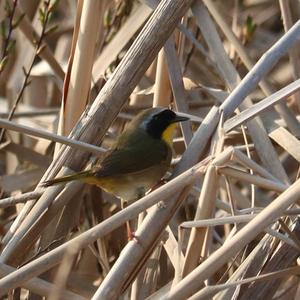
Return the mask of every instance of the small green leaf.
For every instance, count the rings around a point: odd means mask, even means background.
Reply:
[[[248,16],[246,21],[246,25],[247,33],[250,35],[252,35],[254,32],[256,28],[256,24],[254,22],[253,18],[250,16]]]
[[[45,33],[45,35],[48,35],[52,33],[57,30],[58,26],[59,25],[54,25],[48,29]]]
[[[255,33],[256,25],[252,17],[250,16],[248,16],[242,29],[244,42],[245,43],[249,42],[253,37],[254,31]]]
[[[6,24],[4,20],[1,22],[1,28],[0,26],[1,34],[2,38],[5,39],[6,37],[6,30],[7,32],[6,28]]]
[[[15,48],[16,42],[15,40],[10,40],[7,48],[7,52],[10,52]]]
[[[109,28],[111,26],[112,18],[112,11],[109,9],[107,9],[104,14],[103,20],[104,26],[105,28]]]
[[[44,24],[45,20],[45,13],[40,7],[39,10],[39,19],[42,24]]]
[[[14,30],[17,26],[18,28],[18,26],[23,19],[25,15],[25,13],[21,14],[13,24],[12,26]]]
[[[12,11],[8,0],[6,0],[4,8],[8,16],[10,15]]]
[[[3,71],[6,65],[8,60],[8,56],[6,56],[1,60],[0,65],[0,73]]]

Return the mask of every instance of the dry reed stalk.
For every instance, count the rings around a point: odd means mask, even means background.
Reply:
[[[300,144],[298,138],[293,135],[283,127],[278,127],[278,128],[271,130],[270,129],[269,135],[270,137],[297,161],[300,162],[300,154],[299,156]]]
[[[217,177],[216,167],[213,165],[209,166],[204,178],[204,180],[195,215],[195,220],[206,219],[211,217],[215,208],[215,203],[217,188],[216,190],[217,181]],[[198,265],[201,255],[205,257],[206,254],[203,253],[203,246],[205,238],[207,234],[207,228],[203,228],[199,229],[193,228],[190,234],[190,238],[187,247],[183,269],[182,277],[184,277],[194,269]]]
[[[180,225],[183,228],[194,228],[196,229],[204,227],[212,227],[218,225],[234,224],[236,228],[238,224],[242,223],[246,223],[253,219],[258,214],[251,214],[249,215],[240,215],[221,218],[209,219],[197,221],[193,221],[185,222]],[[266,228],[264,231],[270,235],[275,237],[284,242],[292,247],[297,250],[299,250],[299,246],[296,240],[289,238],[288,238],[284,235],[270,228]]]
[[[72,71],[73,62],[76,48],[78,37],[80,26],[81,17],[83,4],[82,0],[77,2],[76,13],[74,24],[74,31],[72,36],[72,40],[69,58],[67,68],[66,74],[64,80],[62,96],[60,104],[60,111],[58,124],[57,129],[57,133],[62,135],[65,131],[69,134],[70,130],[66,131],[65,129],[65,125],[66,119],[65,112],[65,107],[67,100],[69,88],[72,89],[72,85],[70,88],[70,82]],[[55,144],[54,157],[55,158],[60,148],[60,144]],[[75,76],[74,74],[73,77]],[[74,90],[74,85],[73,88]]]
[[[4,198],[0,199],[0,207],[3,208],[5,207],[14,205],[18,203],[26,202],[26,201],[39,198],[42,194],[44,192],[40,191],[34,191],[32,192],[24,193],[20,195]]]
[[[254,161],[250,159],[242,152],[235,147],[232,148],[231,156],[231,160],[236,162],[249,169],[262,176],[266,178],[274,181],[278,181],[278,179],[271,174],[257,163]]]
[[[183,34],[184,34],[187,39],[189,39],[206,58],[210,65],[216,68],[215,64],[213,60],[212,61],[209,54],[206,50],[202,45],[186,27],[183,23],[179,23],[177,26],[177,29]],[[144,1],[147,5],[149,7],[154,10],[157,6],[158,5],[158,1],[156,0],[142,0],[143,3]]]
[[[224,149],[225,141],[225,137],[223,127],[224,118],[222,113],[219,123],[218,127],[211,141],[210,154],[218,157],[222,156],[222,152]],[[206,257],[212,252],[214,248],[213,241],[213,235],[216,233],[209,226],[206,230],[206,234],[203,238],[203,244],[201,248],[201,256]],[[216,207],[216,200],[218,193],[217,194],[218,188],[218,180],[211,182],[215,184],[215,189],[211,189],[213,197],[214,203],[214,208],[211,212],[212,216],[214,214]],[[233,204],[231,194],[227,192],[228,197],[230,201],[230,207],[231,211],[233,211]],[[199,207],[199,213],[205,213],[205,209],[201,209],[200,202],[200,197],[199,202],[197,206],[197,211]],[[217,179],[220,179],[216,171],[215,175]],[[227,152],[225,151],[225,156],[227,156]],[[199,234],[200,240],[201,245],[201,237]],[[221,157],[220,161],[224,160]],[[215,159],[214,161],[213,163],[215,163]],[[225,180],[227,182],[226,177]]]
[[[298,79],[285,87],[257,103],[243,111],[239,114],[227,120],[224,124],[224,131],[228,132],[247,121],[249,121],[260,113],[266,110],[280,101],[293,94],[300,89],[300,80]]]
[[[180,64],[178,56],[176,52],[174,38],[171,36],[167,41],[164,47],[169,74],[170,82],[175,100],[175,104],[178,111],[180,111],[184,113],[188,113],[188,107],[186,101],[186,97],[184,85],[182,77],[182,72],[180,68]],[[184,138],[185,146],[187,146],[191,140],[192,136],[192,132],[191,129],[190,122],[181,122],[180,125],[182,132]]]
[[[167,238],[163,245],[173,266],[175,270],[175,273],[180,267],[180,265],[182,265],[184,258],[182,251],[178,251],[178,247],[179,248],[177,240],[174,235],[170,227],[168,226],[166,229],[166,231],[168,235],[168,240]]]
[[[269,273],[249,278],[235,282],[226,284],[219,285],[214,287],[208,287],[204,290],[197,293],[188,299],[191,300],[204,300],[208,299],[213,296],[217,293],[223,290],[238,286],[244,284],[246,284],[257,281],[257,282],[261,283],[261,281],[269,280],[273,280],[278,278],[282,280],[286,280],[285,276],[286,277],[289,277],[293,275],[296,275],[300,273],[299,267],[292,267],[287,269],[286,269]],[[230,299],[228,298],[223,298],[226,299]]]
[[[177,165],[175,170],[174,175],[179,174],[185,170],[190,166],[194,165],[200,158],[203,154],[208,143],[219,121],[220,113],[219,109],[215,106],[213,106],[199,127],[194,134],[192,139],[186,150],[183,154],[180,161]]]
[[[103,155],[103,154],[106,150],[100,147],[87,143],[77,140],[52,133],[48,132],[44,130],[34,128],[19,124],[17,124],[11,121],[3,120],[5,119],[0,119],[0,126],[7,129],[29,135],[30,136],[38,137],[40,138],[49,140],[76,148],[85,151],[87,151],[96,155]]]
[[[155,88],[154,92],[153,105],[154,107],[159,106],[163,106],[167,107],[170,103],[171,98],[170,89],[171,89],[166,61],[165,51],[162,49],[159,53],[157,59],[157,63],[155,79]]]
[[[257,214],[253,214],[249,215],[247,214],[245,215],[241,215],[217,218],[208,219],[204,219],[193,221],[187,221],[181,224],[180,225],[181,228],[196,228],[214,226],[227,224],[238,223],[246,223],[253,219]]]
[[[149,287],[149,283],[146,282],[146,274],[150,272],[152,268],[153,270],[155,265],[157,267],[158,263],[158,259],[155,255],[158,251],[159,253],[159,257],[161,252],[157,250],[161,249],[160,248],[160,244],[154,252],[153,258],[146,263],[136,278],[132,285],[130,292],[130,298],[131,300],[135,300],[140,298],[142,294],[146,293],[146,291]],[[137,222],[137,228],[140,226],[145,216],[145,212],[143,212],[139,214]]]
[[[266,189],[280,193],[287,189],[288,186],[280,183],[278,181],[274,181],[250,174],[233,168],[227,167],[223,167],[218,169],[218,171],[222,174],[232,177],[236,179],[250,183]]]
[[[104,13],[104,9],[105,5],[101,4],[96,1],[90,1],[88,2],[83,2],[82,12],[81,12],[79,32],[76,44],[76,47],[71,69],[70,80],[68,83],[68,90],[66,91],[64,107],[63,113],[64,117],[63,129],[62,131],[64,135],[68,135],[78,120],[85,109],[88,102],[88,97],[90,89],[92,76],[91,75],[95,54],[96,45],[102,18],[101,17]]]

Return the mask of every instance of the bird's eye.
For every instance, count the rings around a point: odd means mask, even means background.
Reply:
[[[175,113],[172,111],[168,109],[169,110],[165,110],[162,112],[162,116],[163,115],[165,119],[169,120],[173,120],[175,117]]]

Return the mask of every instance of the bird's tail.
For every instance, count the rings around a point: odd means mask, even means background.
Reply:
[[[76,180],[83,180],[91,176],[90,171],[85,171],[70,175],[69,175],[52,179],[45,181],[41,183],[41,186],[46,187],[59,184],[61,183],[65,183]]]

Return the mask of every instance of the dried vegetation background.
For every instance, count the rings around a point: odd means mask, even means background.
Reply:
[[[300,158],[300,93],[300,58],[299,54],[300,26],[300,3],[296,0],[233,0],[229,1],[197,0],[156,0],[46,1],[2,0],[0,4],[1,37],[0,70],[0,183],[1,189],[0,212],[1,251],[0,256],[0,295],[5,299],[87,299],[299,299],[299,267],[297,263],[300,246],[299,202],[300,198],[299,164]],[[190,116],[191,121],[180,125],[174,141],[176,155],[168,182],[122,211],[118,200],[95,187],[78,182],[46,188],[38,186],[43,180],[82,170],[94,159],[100,158],[129,120],[139,111],[152,106],[165,106]],[[127,241],[124,223],[135,219],[137,240]]]

